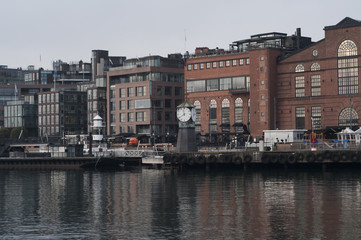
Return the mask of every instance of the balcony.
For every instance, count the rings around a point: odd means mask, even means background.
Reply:
[[[250,92],[249,89],[250,88],[241,88],[239,89],[229,89],[229,93],[233,95],[244,94],[248,94]]]

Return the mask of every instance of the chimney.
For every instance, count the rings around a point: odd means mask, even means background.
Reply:
[[[297,28],[296,31],[296,43],[297,49],[300,49],[301,33],[301,28]]]

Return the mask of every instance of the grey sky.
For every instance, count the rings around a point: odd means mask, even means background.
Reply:
[[[196,47],[206,46],[212,48],[218,47],[227,49],[229,44],[234,41],[248,38],[254,34],[277,31],[289,34],[294,34],[297,27],[302,28],[302,35],[311,37],[314,42],[324,38],[323,27],[336,24],[347,16],[356,19],[361,19],[361,1],[357,0],[305,0],[301,1],[285,0],[260,0],[256,1],[244,0],[225,0],[221,1],[211,0],[91,0],[0,0],[0,20],[1,24],[0,45],[0,65],[7,65],[11,68],[21,67],[25,68],[29,65],[51,69],[52,61],[60,59],[67,62],[83,60],[90,63],[91,50],[96,49],[108,50],[111,56],[142,57],[150,54],[165,56],[169,53],[184,53],[187,49],[191,54]]]

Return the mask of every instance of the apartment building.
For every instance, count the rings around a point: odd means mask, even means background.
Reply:
[[[56,136],[61,137],[65,135],[88,134],[87,125],[87,97],[86,92],[82,92],[70,90],[59,89],[51,92],[43,92],[38,94],[38,115],[39,135],[40,137],[47,136]]]
[[[108,110],[107,127],[107,135],[142,135],[148,138],[163,138],[167,133],[172,134],[176,134],[178,128],[176,116],[176,106],[182,103],[184,96],[184,63],[181,54],[171,54],[166,58],[159,56],[149,56],[141,58],[131,59],[125,60],[123,66],[110,69],[107,75],[107,106]]]

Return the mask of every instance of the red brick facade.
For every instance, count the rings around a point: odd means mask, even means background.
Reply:
[[[207,135],[210,131],[210,119],[209,115],[211,99],[216,103],[217,126],[215,132],[223,134],[222,123],[224,116],[229,117],[229,128],[226,133],[238,134],[235,125],[235,102],[237,98],[241,98],[243,103],[243,110],[242,123],[247,126],[253,137],[262,137],[263,130],[272,129],[294,129],[298,128],[313,129],[323,129],[334,126],[344,127],[348,125],[358,126],[358,118],[361,114],[361,100],[360,96],[361,88],[358,77],[361,60],[361,22],[346,18],[336,25],[325,27],[325,38],[304,48],[287,52],[281,47],[261,47],[239,52],[219,50],[211,50],[207,48],[196,48],[195,55],[186,59],[185,75],[186,100],[192,104],[196,102],[200,103],[198,130],[201,135]],[[234,89],[233,77],[246,76],[250,78],[245,89]],[[227,98],[229,102],[229,115],[222,115],[222,102]],[[224,89],[223,83],[228,77],[232,78],[232,87]],[[218,79],[218,90],[212,90],[213,79]],[[192,88],[196,81],[200,82],[198,86]],[[339,53],[339,48],[344,49],[344,53]],[[203,79],[206,83],[205,87],[201,83]],[[240,64],[243,58],[243,65]]]
[[[338,61],[338,49],[343,42],[349,40],[353,42],[357,48],[357,55],[348,57],[357,59],[357,71],[356,75],[360,76],[359,72],[359,68],[361,61],[360,54],[361,46],[360,42],[361,38],[361,23],[346,18],[335,26],[325,27],[325,38],[303,50],[283,60],[278,63],[277,88],[276,97],[277,95],[277,122],[276,126],[280,129],[296,129],[296,108],[305,108],[305,113],[304,120],[306,129],[311,129],[316,127],[311,124],[312,118],[312,107],[321,109],[320,118],[320,124],[315,129],[323,129],[334,126],[347,126],[351,123],[342,122],[341,112],[351,106],[356,112],[359,117],[361,113],[360,94],[361,90],[358,77],[357,78],[357,92],[352,94],[350,99],[350,94],[339,94],[339,79],[338,74],[339,70]],[[296,97],[296,92],[295,80],[297,76],[304,76],[304,96],[300,97]],[[318,97],[312,94],[311,78],[316,75],[320,75],[320,89],[321,93]],[[304,72],[295,72],[296,65],[304,65]],[[319,70],[311,69],[312,64],[319,64]],[[354,127],[357,125],[357,119],[352,119]],[[353,118],[356,116],[349,116]]]

